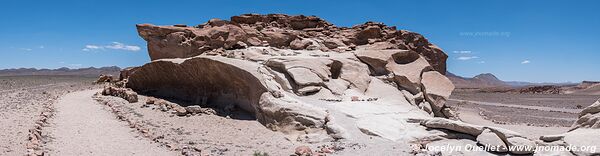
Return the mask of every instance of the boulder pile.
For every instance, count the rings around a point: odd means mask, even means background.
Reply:
[[[138,97],[137,93],[132,91],[131,89],[125,88],[121,88],[110,86],[105,86],[101,93],[102,95],[106,95],[118,97],[122,98],[126,100],[130,103],[133,103],[138,101]]]
[[[144,95],[180,100],[195,105],[221,108],[233,105],[255,115],[256,119],[268,128],[294,136],[301,142],[313,142],[374,136],[396,141],[406,141],[430,135],[422,125],[406,122],[410,118],[455,118],[455,113],[444,104],[455,87],[445,76],[447,55],[438,47],[428,42],[422,35],[373,22],[369,22],[349,28],[335,26],[315,16],[293,16],[277,14],[262,15],[247,14],[239,16],[234,16],[229,20],[211,19],[206,23],[191,27],[185,25],[159,26],[148,24],[137,24],[139,35],[147,41],[151,62],[139,67],[128,68],[122,71],[119,79],[125,82],[124,86]],[[197,111],[194,107],[180,111]]]

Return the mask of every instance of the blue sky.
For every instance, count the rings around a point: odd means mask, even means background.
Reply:
[[[134,24],[149,23],[161,25],[182,24],[194,25],[203,23],[212,18],[229,19],[230,16],[246,13],[275,13],[317,15],[338,26],[350,26],[370,21],[376,21],[423,34],[432,42],[442,48],[449,55],[448,70],[458,75],[473,76],[482,73],[493,73],[501,79],[537,82],[577,82],[583,80],[600,80],[600,1],[586,0],[581,1],[519,0],[454,1],[432,0],[408,1],[393,0],[387,1],[355,1],[275,0],[203,1],[183,0],[179,1],[87,0],[58,1],[6,0],[0,6],[0,69],[26,67],[44,68],[106,66],[116,65],[122,67],[141,65],[149,61],[145,41],[137,35]]]

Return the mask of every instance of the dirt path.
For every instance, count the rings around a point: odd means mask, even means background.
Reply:
[[[159,147],[155,144],[141,138],[136,138],[137,134],[133,133],[123,122],[119,122],[113,115],[98,104],[90,97],[100,90],[87,90],[70,93],[62,97],[55,106],[56,108],[56,115],[52,122],[52,126],[48,130],[53,139],[46,146],[51,150],[49,155],[175,155],[167,150]]]

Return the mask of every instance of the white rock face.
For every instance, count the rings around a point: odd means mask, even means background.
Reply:
[[[140,34],[149,44],[149,52],[152,62],[128,72],[128,82],[127,86],[141,93],[167,97],[199,103],[211,104],[217,107],[234,105],[255,115],[258,121],[270,129],[293,135],[292,140],[311,143],[343,139],[363,143],[367,137],[406,144],[424,138],[439,136],[440,131],[429,131],[426,126],[436,125],[435,120],[425,126],[411,120],[420,119],[429,119],[434,115],[438,117],[446,117],[442,111],[445,101],[453,90],[453,86],[448,86],[444,80],[446,55],[440,49],[429,43],[424,37],[412,32],[395,30],[380,24],[367,23],[362,26],[343,30],[319,19],[300,16],[277,15],[235,17],[233,23],[226,21],[214,21],[195,27],[174,27],[143,24],[137,26]],[[441,126],[453,126],[468,133],[481,133],[481,127],[467,125],[449,120],[443,120]],[[322,33],[322,28],[338,37],[316,35]],[[282,25],[269,25],[265,28],[257,22],[278,23]],[[390,40],[385,36],[399,39]]]
[[[422,82],[424,87],[425,97],[430,104],[431,104],[433,113],[439,116],[448,116],[448,113],[443,113],[444,105],[449,98],[450,94],[451,94],[455,87],[451,81],[446,77],[435,71],[423,72],[423,78]]]

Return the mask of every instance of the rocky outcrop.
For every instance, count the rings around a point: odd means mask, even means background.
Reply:
[[[194,27],[181,26],[156,26],[148,24],[137,25],[139,35],[148,42],[148,50],[152,61],[140,67],[128,68],[121,73],[120,78],[125,82],[124,86],[146,95],[174,99],[200,107],[181,107],[178,115],[186,115],[206,107],[220,108],[234,106],[252,114],[266,127],[291,135],[297,141],[310,143],[343,139],[359,138],[363,135],[376,136],[395,141],[407,141],[429,135],[422,125],[407,122],[408,118],[451,117],[445,103],[455,86],[444,77],[446,55],[420,35],[378,23],[369,22],[351,28],[337,27],[317,17],[312,16],[264,15],[247,14],[232,17],[230,21],[215,19]]]
[[[571,126],[571,130],[573,130],[579,128],[585,128],[600,129],[600,99],[593,104],[587,107],[579,113],[579,117],[577,121]]]
[[[593,104],[587,107],[580,112],[578,120],[572,125],[570,130],[566,133],[558,135],[553,135],[541,136],[540,139],[551,145],[557,144],[561,146],[569,147],[588,148],[583,150],[575,149],[568,151],[576,155],[600,155],[600,151],[594,149],[600,146],[600,141],[596,138],[600,138],[600,133],[598,133],[600,130],[600,99]]]
[[[231,17],[230,21],[213,19],[206,23],[192,27],[182,26],[157,26],[149,24],[137,24],[138,34],[147,41],[151,60],[166,58],[185,58],[199,55],[205,53],[219,54],[226,50],[243,49],[249,46],[269,46],[284,49],[293,49],[297,50],[304,49],[342,52],[359,48],[375,50],[394,49],[412,50],[423,56],[432,67],[440,73],[445,74],[447,55],[438,47],[432,44],[420,34],[403,30],[396,30],[396,27],[390,27],[380,23],[369,22],[349,28],[345,27],[337,27],[315,16],[293,16],[278,14],[261,15],[253,14],[246,14]]]
[[[442,118],[434,118],[430,119],[426,119],[421,121],[421,125],[429,128],[438,129],[443,129],[470,135],[470,136],[474,137],[478,144],[489,147],[487,149],[492,152],[509,152],[513,154],[533,154],[537,145],[535,142],[525,137],[518,133],[508,130],[496,127],[491,127],[474,125],[458,121],[451,120]]]

